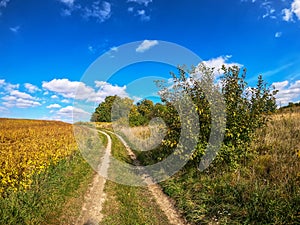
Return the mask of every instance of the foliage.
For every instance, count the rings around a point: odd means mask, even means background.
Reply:
[[[241,71],[237,66],[227,68],[223,66],[223,73],[215,84],[214,68],[210,68],[203,64],[189,71],[184,67],[178,67],[178,74],[171,73],[173,77],[173,85],[171,90],[162,83],[158,83],[162,100],[166,103],[168,114],[166,122],[169,129],[167,139],[163,142],[162,149],[165,150],[172,148],[179,138],[181,130],[180,119],[178,114],[172,105],[183,95],[190,96],[195,106],[199,119],[200,129],[197,148],[191,159],[197,164],[203,155],[211,132],[211,123],[212,119],[218,120],[218,118],[212,118],[211,111],[213,105],[218,105],[220,100],[214,95],[219,96],[218,92],[222,94],[226,105],[226,130],[222,148],[218,157],[217,162],[235,165],[243,159],[249,154],[247,146],[253,138],[256,129],[262,127],[266,122],[266,115],[270,112],[274,112],[276,108],[275,97],[276,91],[274,91],[263,81],[262,76],[259,76],[257,86],[254,88],[249,87],[245,81],[246,75],[246,70]],[[190,139],[195,137],[188,137]]]
[[[191,224],[298,224],[300,217],[300,149],[299,141],[300,131],[300,113],[273,114],[267,123],[267,127],[262,128],[256,131],[256,137],[251,144],[251,148],[258,153],[256,157],[248,160],[245,164],[233,171],[228,166],[218,170],[209,170],[200,173],[195,167],[185,167],[180,172],[170,179],[162,183],[165,192],[176,200],[176,205],[185,212],[185,216]]]
[[[136,126],[141,126],[146,125],[155,117],[159,115],[161,111],[163,111],[164,106],[159,103],[155,104],[150,100],[145,99],[141,101],[134,105],[133,100],[126,98],[122,98],[118,96],[107,96],[105,101],[99,104],[95,111],[92,115],[91,120],[93,122],[109,122],[116,121],[125,123],[129,123],[129,125],[133,127]]]

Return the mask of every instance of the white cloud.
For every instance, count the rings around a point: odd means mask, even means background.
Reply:
[[[38,87],[34,85],[29,83],[25,83],[24,85],[26,89],[27,89],[29,93],[35,93],[37,91],[41,91]]]
[[[66,98],[86,99],[87,97],[86,96],[92,93],[93,93],[93,89],[85,85],[84,83],[76,81],[70,81],[67,79],[54,79],[53,81],[47,82],[44,81],[42,85],[43,88],[56,93]]]
[[[291,5],[289,9],[286,8],[282,10],[283,18],[283,20],[288,21],[286,22],[293,21],[294,14],[298,19],[299,21],[300,19],[300,0],[294,0]]]
[[[117,52],[118,52],[118,47],[114,47],[116,46],[112,47],[111,46],[110,51]]]
[[[8,101],[14,101],[18,98],[14,96],[5,96],[1,98],[3,99],[1,100]]]
[[[276,82],[272,84],[275,88],[275,89],[279,90],[278,94],[276,96],[276,101],[279,106],[287,105],[290,102],[299,101],[300,99],[300,80],[298,80],[293,83],[288,82],[290,81]]]
[[[5,84],[5,80],[3,79],[1,80],[0,81],[0,86],[6,85]]]
[[[9,107],[26,108],[38,106],[42,105],[40,103],[34,100],[27,99],[21,98],[14,96],[6,96],[2,98],[2,100],[6,101],[2,103],[4,106]]]
[[[60,98],[56,95],[52,95],[51,98],[53,99],[57,99]]]
[[[18,33],[20,29],[20,26],[16,26],[14,27],[10,27],[9,29],[14,33]]]
[[[140,19],[143,21],[149,21],[150,20],[150,16],[146,14],[146,11],[144,10],[138,10],[137,13],[138,16],[140,16]]]
[[[283,9],[282,12],[283,16],[283,20],[289,22],[287,21],[292,21],[293,19],[293,12],[289,9]]]
[[[282,32],[276,32],[275,35],[276,38],[280,38],[282,36]]]
[[[286,87],[289,83],[288,81],[285,81],[281,82],[275,82],[271,85],[275,87],[275,89],[281,90]]]
[[[159,44],[160,43],[156,40],[145,40],[137,47],[136,52],[142,53],[150,49]]]
[[[272,2],[268,1],[263,1],[265,2],[261,3],[260,7],[264,9],[265,11],[265,12],[262,16],[263,20],[265,18],[271,17],[269,18],[276,19],[276,16],[274,14],[276,11],[274,7],[272,7]]]
[[[10,1],[11,0],[0,0],[0,8],[3,8],[7,7],[7,6]]]
[[[232,56],[231,55],[228,55],[224,56],[220,56],[216,58],[213,58],[209,60],[201,62],[209,68],[214,68],[214,72],[215,76],[219,76],[222,72],[222,68],[223,64],[227,69],[229,67],[236,66],[240,68],[244,66],[243,65],[235,62],[231,62],[231,63],[228,62],[229,60]],[[196,73],[198,73],[197,69],[196,68]]]
[[[95,81],[95,87],[99,89],[96,90],[88,86],[82,82],[74,81],[70,81],[67,79],[55,79],[49,82],[43,82],[43,88],[50,91],[54,92],[55,94],[63,96],[65,98],[70,99],[83,100],[91,102],[102,102],[107,96],[112,95],[119,95],[120,97],[127,96],[126,90],[126,86],[122,87],[115,85],[115,86],[105,82]]]
[[[51,109],[55,109],[60,108],[62,107],[58,104],[52,104],[48,106],[45,108]]]
[[[128,97],[128,95],[126,92],[126,86],[121,87],[119,86],[110,84],[106,82],[100,81],[95,81],[95,86],[99,89],[95,92],[89,97],[89,101],[91,101],[99,103],[104,101],[107,96],[110,96],[117,95],[121,97]]]
[[[10,1],[11,0],[0,0],[0,10],[3,9],[1,8],[6,8],[8,4]],[[0,17],[2,14],[2,12],[0,11]]]
[[[88,48],[89,52],[94,54],[96,51],[96,50],[93,46],[89,45]]]
[[[3,102],[4,101],[2,104],[7,107],[27,108],[31,107],[40,106],[41,104],[39,103],[37,98],[35,98],[29,94],[24,92],[20,92],[19,90],[14,90],[12,89],[8,91],[8,94],[10,94],[3,97],[2,98]]]
[[[111,16],[111,5],[110,3],[105,1],[100,5],[100,3],[101,2],[97,1],[93,3],[91,7],[85,7],[83,11],[83,17],[88,19],[91,18],[95,18],[99,21],[97,22],[103,22],[110,18]]]
[[[90,119],[91,115],[92,114],[88,112],[83,109],[72,106],[68,106],[66,107],[61,109],[56,113],[57,117],[62,119],[65,120],[70,120],[70,118],[73,118],[73,121],[77,121],[81,120],[83,121],[87,121]]]
[[[17,90],[14,90],[10,92],[10,95],[13,96],[24,99],[35,99],[35,98],[28,94],[24,92],[21,92]]]
[[[276,32],[275,35],[276,38],[280,38],[282,36],[282,32]]]
[[[129,7],[128,10],[128,12],[133,12],[134,11],[134,7]]]
[[[142,4],[146,6],[146,7],[150,4],[148,3],[152,3],[152,0],[129,0],[126,2],[133,2],[138,4]]]
[[[74,5],[75,0],[58,0],[61,2],[65,4],[70,6]]]
[[[13,90],[18,89],[20,85],[19,84],[15,84],[5,83],[4,89],[9,92]]]
[[[66,99],[64,99],[60,102],[65,103],[69,103],[70,101]]]

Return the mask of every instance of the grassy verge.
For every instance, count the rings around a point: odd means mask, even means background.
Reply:
[[[208,171],[199,173],[196,168],[185,168],[172,178],[162,183],[165,192],[176,200],[177,206],[183,211],[188,221],[193,224],[299,224],[300,218],[300,156],[299,152],[300,122],[300,114],[282,114],[273,116],[266,129],[259,131],[258,137],[252,145],[252,151],[256,153],[256,157],[234,171],[221,168],[217,171],[212,172]]]
[[[0,218],[1,224],[21,225],[25,224],[32,225],[51,224],[55,225],[62,224],[72,224],[77,218],[80,212],[85,193],[92,179],[94,172],[88,163],[84,160],[79,151],[76,151],[73,155],[58,162],[58,164],[54,166],[50,166],[46,171],[38,175],[35,175],[30,189],[26,190],[21,189],[15,192],[6,193],[0,200]],[[102,142],[106,142],[105,137],[101,135]]]
[[[104,204],[103,210],[104,218],[101,224],[114,225],[114,224],[119,225],[120,224],[124,225],[147,224],[168,224],[168,220],[162,211],[160,210],[151,194],[147,188],[141,187],[135,187],[127,186],[115,183],[111,181],[107,181],[105,188],[105,192],[108,197],[107,198]],[[110,134],[112,141],[112,154],[116,159],[127,163],[131,163],[131,158],[127,155],[127,151],[124,146],[116,136]],[[110,173],[114,172],[111,168]],[[115,174],[111,174],[112,176]]]

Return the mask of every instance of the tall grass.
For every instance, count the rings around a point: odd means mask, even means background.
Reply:
[[[225,166],[206,170],[203,172],[198,171],[196,167],[189,166],[185,167],[170,179],[161,183],[164,190],[168,195],[175,199],[177,207],[184,212],[186,219],[192,224],[299,224],[300,218],[300,113],[294,110],[292,111],[286,111],[272,115],[266,127],[257,131],[256,138],[251,144],[250,150],[252,157],[248,158],[245,163],[233,170]],[[144,136],[143,128],[136,128],[136,135]],[[148,163],[153,159],[148,159],[144,157],[144,162]]]

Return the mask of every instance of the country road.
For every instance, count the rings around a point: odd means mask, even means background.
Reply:
[[[80,215],[77,220],[76,225],[94,225],[99,224],[103,217],[101,212],[103,203],[105,199],[104,187],[107,180],[97,172],[85,196],[85,198]],[[111,152],[112,141],[109,135],[105,132],[99,131],[101,133],[105,135],[108,141],[104,156],[103,155],[102,163],[98,169],[102,175],[107,176],[108,171]]]
[[[112,149],[112,140],[107,132],[111,133],[111,134],[116,136],[122,143],[126,149],[128,154],[135,164],[139,163],[137,160],[135,155],[132,151],[129,146],[123,138],[119,135],[112,132],[106,131],[98,131],[107,137],[108,142],[105,153],[102,159],[102,162],[98,169],[99,173],[96,174],[86,194],[85,193],[85,198],[80,215],[77,220],[76,225],[92,225],[101,224],[101,220],[106,216],[102,212],[103,205],[105,201],[107,196],[104,192],[105,183],[108,172],[110,160]],[[167,196],[163,192],[161,188],[158,184],[154,184],[147,187],[149,191],[154,198],[157,205],[156,207],[160,208],[167,218],[170,224],[178,225],[182,225],[187,224],[182,218],[179,212],[175,208],[172,200]],[[99,174],[104,175],[104,177],[99,175]],[[127,210],[131,210],[129,207]]]

